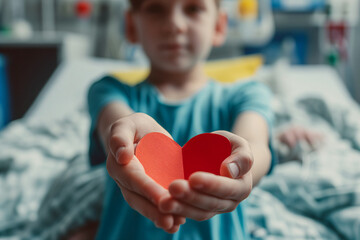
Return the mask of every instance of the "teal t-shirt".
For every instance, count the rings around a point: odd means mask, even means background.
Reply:
[[[199,91],[191,97],[182,101],[174,103],[169,103],[164,100],[155,87],[145,81],[135,86],[129,86],[112,77],[108,76],[92,84],[88,94],[89,112],[92,120],[90,132],[90,145],[89,152],[91,165],[105,163],[106,156],[96,133],[95,128],[99,114],[104,106],[114,101],[119,101],[126,104],[136,112],[146,113],[152,117],[171,134],[174,140],[182,146],[190,139],[198,134],[220,130],[231,131],[237,116],[246,111],[253,111],[264,117],[268,124],[270,132],[273,117],[270,107],[271,94],[268,88],[256,81],[236,82],[232,84],[224,84],[211,80]],[[121,239],[142,240],[149,239],[159,240],[171,239],[188,240],[218,240],[247,239],[244,219],[243,204],[239,205],[233,212],[217,215],[206,221],[199,222],[190,219],[174,234],[169,234],[160,229],[156,228],[152,222],[129,207],[116,183],[107,175],[105,195],[103,212],[99,229],[96,239],[117,240]],[[276,160],[273,156],[271,167],[272,168]],[[273,152],[270,144],[271,153]]]

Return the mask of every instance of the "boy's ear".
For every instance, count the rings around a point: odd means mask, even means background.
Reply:
[[[215,30],[213,38],[213,46],[220,46],[225,42],[227,33],[227,28],[228,20],[227,15],[224,11],[220,10],[216,21]]]
[[[137,38],[136,30],[133,17],[133,13],[132,10],[128,10],[125,15],[125,31],[126,37],[129,42],[133,44],[137,43],[138,39]]]

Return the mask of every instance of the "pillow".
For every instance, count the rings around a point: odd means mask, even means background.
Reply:
[[[252,55],[250,56],[220,60],[213,61],[209,61],[205,63],[205,71],[207,75],[211,78],[224,83],[229,83],[246,78],[254,75],[259,67],[263,64],[263,59],[261,55]],[[116,71],[110,74],[112,76],[116,78],[129,85],[135,85],[140,82],[144,80],[147,76],[149,72],[149,68],[134,68],[136,69]]]

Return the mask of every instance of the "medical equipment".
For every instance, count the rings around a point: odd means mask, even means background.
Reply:
[[[325,44],[323,44],[322,54],[327,63],[337,69],[337,70],[343,79],[347,87],[353,96],[356,95],[354,74],[355,76],[354,64],[354,54],[351,50],[355,47],[354,33],[359,20],[359,0],[328,0],[328,10],[327,19],[324,27],[325,37]]]
[[[321,10],[325,8],[327,3],[327,0],[295,0],[297,1],[291,0],[272,0],[272,6],[273,10],[278,11],[292,11],[299,12],[312,11]]]
[[[26,19],[25,14],[26,16],[25,1],[23,0],[14,0],[10,1],[0,1],[0,34],[6,36],[11,35],[19,39],[25,39],[31,37],[33,34],[33,30],[30,22]]]
[[[52,35],[55,33],[55,23],[54,0],[43,0],[42,3],[42,27],[45,34]]]
[[[4,56],[0,55],[0,129],[6,125],[9,122],[10,118],[9,95],[8,92],[8,83],[6,69],[6,62]]]
[[[275,29],[274,19],[271,7],[271,0],[223,0],[222,5],[223,9],[228,13],[228,31],[227,44],[235,45],[260,46],[269,42],[274,35]]]

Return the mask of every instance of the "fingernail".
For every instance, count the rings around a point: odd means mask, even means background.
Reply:
[[[234,162],[232,162],[228,164],[228,169],[230,173],[233,178],[238,178],[239,176],[240,170],[238,164]]]
[[[160,228],[160,226],[157,221],[154,221],[154,224],[156,228]]]
[[[116,152],[115,156],[117,164],[118,163],[121,161],[119,161],[120,153],[122,149],[123,148],[119,148]]]

